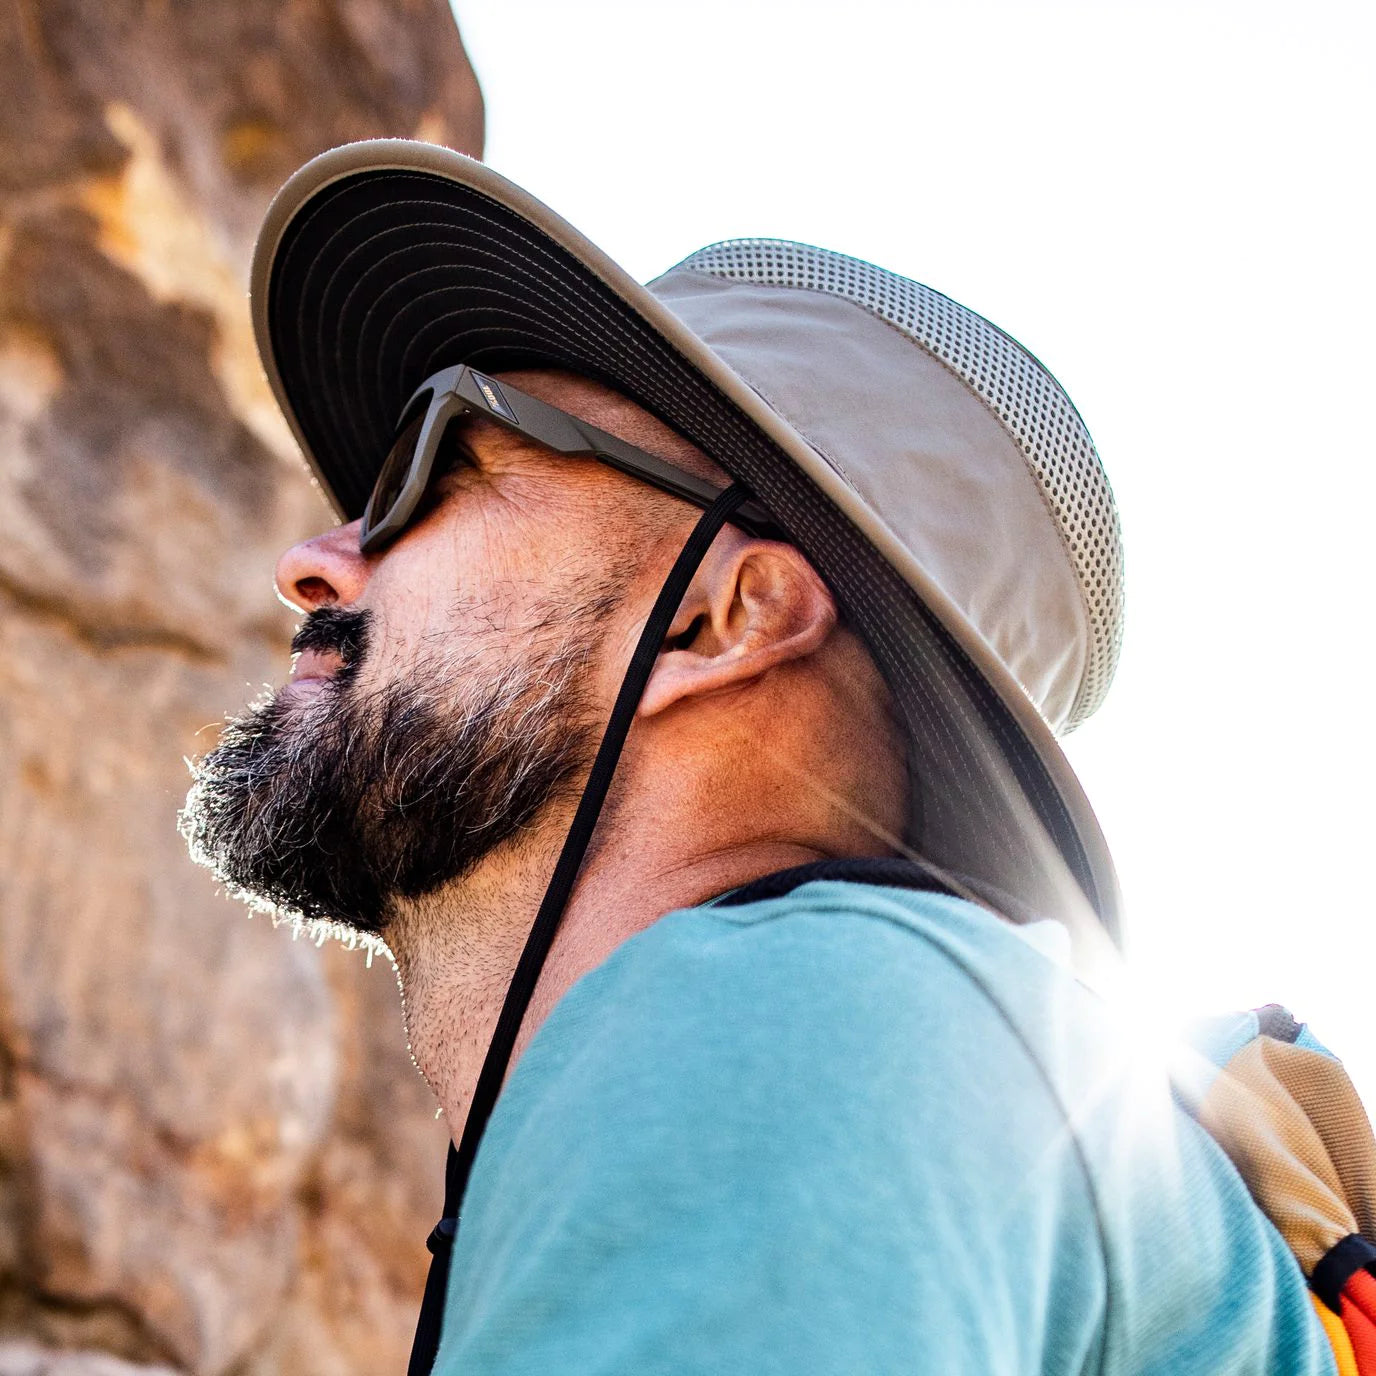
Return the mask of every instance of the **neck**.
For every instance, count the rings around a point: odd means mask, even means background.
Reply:
[[[542,829],[540,841],[521,846],[522,853],[497,856],[463,884],[400,913],[387,932],[402,984],[412,1056],[440,1103],[455,1141],[461,1136],[477,1078],[509,984],[564,836],[557,826]],[[585,974],[598,966],[622,943],[674,909],[691,907],[763,875],[825,857],[827,852],[810,845],[774,839],[749,840],[692,855],[673,854],[672,837],[683,832],[662,826],[619,834],[637,836],[634,842],[611,837],[590,854],[567,906],[521,1028],[508,1074],[562,996]]]

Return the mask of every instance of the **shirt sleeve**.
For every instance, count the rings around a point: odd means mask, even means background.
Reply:
[[[479,1157],[459,1234],[438,1371],[448,1376],[568,1373],[1046,1373],[1083,1371],[1098,1343],[1106,1283],[1092,1199],[1063,1112],[1013,1028],[964,970],[915,931],[851,912],[791,912],[786,918],[745,921],[707,912],[671,915],[582,982],[552,1015],[512,1080]]]

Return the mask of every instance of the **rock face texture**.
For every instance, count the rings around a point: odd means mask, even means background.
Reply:
[[[209,748],[222,715],[286,672],[290,618],[271,598],[276,552],[330,520],[274,411],[252,349],[245,293],[252,236],[273,189],[310,154],[353,137],[414,134],[480,153],[482,100],[447,7],[439,0],[17,0],[0,8],[0,706],[0,1372],[77,1376],[138,1370],[315,1376],[402,1370],[427,1259],[422,1242],[437,1213],[444,1129],[406,1056],[392,971],[339,948],[318,950],[225,901],[187,860],[174,821],[188,781],[182,758]]]

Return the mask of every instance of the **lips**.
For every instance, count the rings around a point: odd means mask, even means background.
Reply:
[[[356,671],[365,651],[370,612],[360,609],[329,606],[313,610],[304,618],[292,639],[293,661],[287,688],[302,693],[333,683],[343,684]]]
[[[295,657],[289,677],[292,684],[310,681],[327,680],[333,677],[343,665],[343,659],[337,652],[311,649],[300,651]]]

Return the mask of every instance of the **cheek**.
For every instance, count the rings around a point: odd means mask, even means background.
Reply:
[[[405,673],[422,658],[443,659],[473,652],[527,624],[528,603],[546,587],[551,573],[529,554],[513,548],[513,542],[477,511],[462,523],[430,521],[392,548],[374,570],[366,602],[374,614],[364,678],[383,682]]]
[[[451,564],[443,556],[443,548],[425,552],[413,550],[402,544],[390,551],[373,573],[366,601],[371,616],[367,654],[360,677],[366,681],[386,681],[405,671],[427,647],[434,647],[452,632],[456,577]]]
[[[468,489],[443,504],[385,554],[373,571],[366,603],[375,611],[375,627],[363,680],[393,681],[425,657],[456,662],[467,657],[496,663],[527,649],[532,633],[558,631],[561,607],[570,609],[624,577],[623,570],[608,567],[609,550],[595,513],[581,505],[574,511],[551,500],[554,485],[508,475],[501,489]],[[619,667],[629,658],[638,627],[617,600],[616,612],[597,626]]]
[[[640,606],[634,603],[622,603],[598,628],[601,639],[592,666],[596,688],[596,699],[609,710],[619,692],[642,631],[649,605]]]

